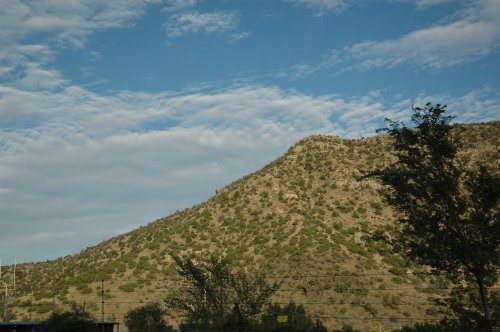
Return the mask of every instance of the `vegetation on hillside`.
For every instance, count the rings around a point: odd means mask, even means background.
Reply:
[[[385,136],[348,140],[337,137],[311,136],[294,145],[281,157],[257,172],[249,175],[221,189],[207,201],[86,249],[78,254],[51,261],[18,266],[17,296],[10,306],[19,319],[29,317],[30,307],[34,318],[45,318],[54,310],[67,309],[71,302],[86,303],[87,311],[100,315],[101,283],[104,279],[105,317],[121,321],[129,310],[163,298],[179,286],[179,277],[172,255],[207,262],[212,253],[221,252],[234,263],[235,269],[244,269],[252,275],[265,272],[268,283],[278,282],[281,286],[272,298],[273,303],[284,305],[292,302],[303,305],[314,321],[320,318],[329,329],[349,325],[364,331],[388,330],[417,323],[431,323],[449,314],[446,308],[435,304],[450,295],[452,284],[445,276],[430,273],[430,268],[394,251],[388,243],[398,235],[398,211],[383,201],[382,186],[375,179],[356,181],[364,173],[390,165],[394,160],[391,138]],[[475,162],[497,167],[500,143],[500,121],[483,124],[454,126],[452,131],[462,138],[461,153]]]

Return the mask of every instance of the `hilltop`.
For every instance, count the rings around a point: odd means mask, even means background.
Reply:
[[[33,318],[46,317],[53,308],[53,300],[56,308],[67,308],[72,301],[82,304],[99,319],[101,311],[101,280],[105,280],[105,317],[123,322],[123,313],[152,299],[161,299],[169,291],[179,286],[170,254],[185,255],[204,260],[212,252],[223,253],[232,259],[236,266],[252,271],[263,272],[283,283],[274,300],[283,303],[293,300],[304,305],[315,317],[319,317],[330,328],[348,324],[366,331],[378,331],[413,323],[430,321],[447,314],[433,302],[447,292],[449,286],[444,278],[429,274],[427,267],[418,265],[391,252],[382,238],[391,237],[397,226],[394,222],[397,213],[382,201],[381,186],[373,180],[358,180],[361,175],[392,162],[389,137],[381,136],[351,140],[328,136],[310,136],[290,148],[287,153],[262,169],[224,187],[207,201],[86,249],[78,254],[42,263],[22,264],[17,269],[17,297],[10,307],[19,320],[29,316],[29,299],[33,299]],[[498,168],[500,140],[500,122],[457,126],[455,130],[464,140],[463,153],[474,161]]]

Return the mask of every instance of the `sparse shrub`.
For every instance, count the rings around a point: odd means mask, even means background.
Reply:
[[[33,310],[38,314],[44,314],[52,310],[53,307],[51,302],[45,301],[41,301],[43,302],[40,302],[33,304]]]
[[[382,299],[382,303],[383,305],[395,310],[397,309],[399,304],[400,304],[400,298],[394,295],[388,294],[384,294]]]
[[[81,294],[90,294],[92,292],[92,288],[87,284],[78,284],[76,288]]]
[[[129,292],[129,293],[134,291],[137,286],[138,285],[134,282],[130,282],[119,286],[118,288],[123,291],[125,292]]]

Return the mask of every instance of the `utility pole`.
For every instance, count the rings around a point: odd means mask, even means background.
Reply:
[[[1,287],[3,283],[2,274],[2,262],[0,257],[0,287]],[[3,320],[5,323],[5,316],[6,314],[4,309],[4,311]],[[6,298],[4,294],[3,301],[4,299],[4,303],[6,302]]]
[[[15,277],[17,261],[15,258],[15,260],[13,268],[11,267],[10,273],[2,274],[2,263],[0,258],[0,289],[3,288],[4,292],[3,300],[4,304],[3,313],[3,321],[6,322],[10,321],[9,312],[9,303],[11,298],[15,293],[15,286],[16,282]]]
[[[15,291],[16,283],[16,272],[17,258],[15,258],[14,261],[14,265],[13,280],[13,288]]]
[[[101,328],[102,332],[104,332],[104,298],[104,280],[102,280],[101,283],[101,305],[102,321]]]
[[[55,290],[53,287],[52,292],[52,314],[54,314],[55,310]]]
[[[4,305],[3,320],[5,323],[6,319],[6,312],[5,305],[7,301],[7,296],[6,298],[7,291],[5,288],[5,292],[3,298]],[[3,284],[2,273],[2,262],[0,257],[0,288]]]
[[[9,290],[7,284],[5,284],[4,303],[3,321],[5,322],[9,322],[9,309],[8,311],[9,303]]]
[[[30,298],[29,314],[29,320],[31,323],[32,319],[32,305],[33,303],[32,294]]]

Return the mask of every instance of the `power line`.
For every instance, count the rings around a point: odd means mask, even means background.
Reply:
[[[354,288],[342,288],[338,290],[332,288],[326,289],[318,289],[311,287],[307,288],[307,292],[320,292],[333,291],[337,293],[341,293],[349,291],[422,291],[445,290],[453,290],[466,292],[468,289],[462,289],[451,287],[436,287],[412,288],[409,287],[405,288],[375,288],[377,287],[370,288],[366,287]],[[155,287],[154,291],[152,290],[124,290],[120,289],[116,290],[106,290],[105,294],[112,293],[156,293],[160,290],[167,290],[172,288],[166,287]],[[279,288],[276,292],[303,292],[303,288]],[[500,290],[500,287],[491,287],[487,290]],[[59,290],[56,288],[45,288],[45,290]]]

